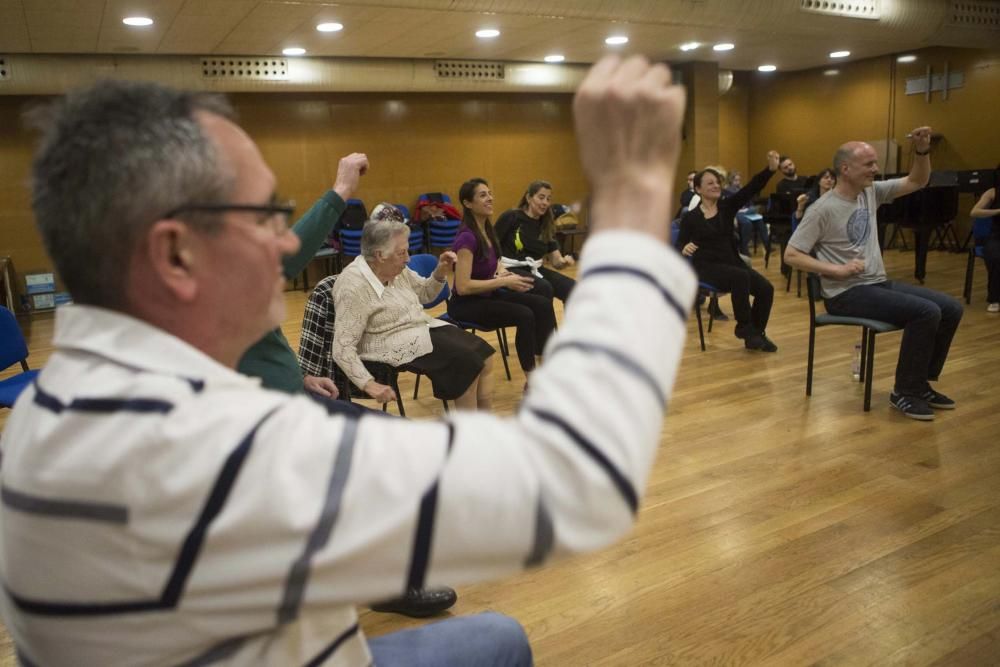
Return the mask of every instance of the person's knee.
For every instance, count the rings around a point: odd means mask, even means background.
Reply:
[[[475,616],[477,627],[477,634],[481,637],[490,639],[498,658],[503,658],[496,664],[504,664],[513,667],[530,667],[533,663],[531,648],[527,635],[520,623],[511,617],[495,612],[483,612]]]
[[[960,321],[964,313],[964,308],[960,301],[952,297],[948,297],[940,307],[942,321],[956,322]]]

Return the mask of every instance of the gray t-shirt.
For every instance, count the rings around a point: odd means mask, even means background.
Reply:
[[[864,263],[864,271],[842,280],[821,277],[822,294],[824,298],[831,298],[857,285],[881,283],[887,278],[878,241],[876,211],[880,205],[891,201],[904,178],[880,181],[862,191],[855,200],[849,200],[833,191],[828,192],[808,208],[803,219],[787,243],[797,250],[808,254],[814,251],[818,260],[843,265],[854,259],[861,259]]]

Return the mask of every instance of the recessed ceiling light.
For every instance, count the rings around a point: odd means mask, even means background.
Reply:
[[[758,71],[763,72],[773,72],[778,68],[774,65],[768,64],[758,66]]]
[[[850,56],[851,52],[846,50],[836,51],[830,53],[829,56],[831,58],[842,58]]]
[[[682,44],[679,48],[683,51],[690,51],[698,48],[702,45],[697,42],[689,42]]]
[[[556,63],[565,61],[565,56],[560,54],[552,54],[544,56],[544,61],[550,63]]]
[[[485,39],[498,37],[500,35],[500,31],[496,29],[482,29],[475,32],[476,37]]]
[[[298,47],[289,47],[283,49],[282,53],[287,56],[298,56],[303,55],[307,52],[304,48]]]
[[[136,27],[148,26],[153,24],[154,22],[151,18],[145,17],[140,17],[136,16],[134,17],[130,17],[124,18],[122,22],[126,25]]]
[[[735,45],[731,43],[720,43],[714,45],[713,48],[714,51],[728,51],[734,49]]]
[[[341,23],[333,22],[325,22],[317,25],[315,30],[322,32],[335,32],[343,30],[343,25]]]
[[[916,55],[910,54],[906,55],[902,55],[897,58],[897,62],[904,63],[914,62],[917,58]]]
[[[629,39],[628,36],[618,35],[616,36],[611,36],[605,39],[605,43],[608,45],[622,45],[628,43]]]
[[[826,76],[834,76],[839,74],[839,70],[835,69],[828,69],[822,73]]]

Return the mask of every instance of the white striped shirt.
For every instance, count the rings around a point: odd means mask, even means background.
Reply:
[[[546,349],[546,362],[532,377],[532,389],[515,418],[454,412],[441,422],[331,416],[309,399],[267,390],[164,332],[123,314],[75,305],[58,311],[54,353],[33,387],[24,392],[7,423],[3,438],[0,572],[3,619],[27,665],[365,665],[371,661],[353,606],[398,595],[409,586],[457,585],[501,576],[559,557],[608,545],[631,527],[657,447],[664,408],[679,364],[695,280],[685,261],[667,246],[631,232],[604,232],[590,239],[564,324]]]

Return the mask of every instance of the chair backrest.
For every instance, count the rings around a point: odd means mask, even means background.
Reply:
[[[680,218],[671,221],[670,238],[670,242],[671,246],[676,246],[677,240],[679,236],[680,230]]]
[[[410,210],[406,205],[397,203],[393,205],[402,213],[405,222],[410,222]]]
[[[442,220],[444,221],[431,220],[429,223],[429,237],[431,246],[440,247],[447,247],[451,245],[457,235],[461,222],[458,220]]]
[[[361,242],[362,230],[339,229],[341,247],[340,251],[342,255],[351,256],[357,256],[361,254]]]
[[[972,235],[976,245],[983,245],[991,234],[992,226],[992,218],[988,217],[976,217],[978,218],[973,218]]]
[[[434,255],[427,254],[412,255],[408,263],[408,267],[422,277],[428,277],[435,270],[438,260]],[[430,302],[423,305],[425,309],[431,308],[448,299],[450,292],[447,282],[438,295]]]
[[[428,193],[423,193],[418,196],[418,202],[424,200],[428,201],[446,203],[451,204],[451,199],[448,194],[439,192],[430,192]]]
[[[0,371],[14,364],[21,362],[27,358],[28,354],[27,346],[21,330],[13,313],[5,307],[0,306]]]
[[[809,272],[807,275],[807,292],[810,315],[810,324],[813,325],[816,319],[816,302],[822,300],[822,294],[819,276],[815,273]]]

